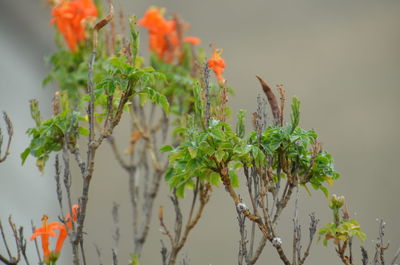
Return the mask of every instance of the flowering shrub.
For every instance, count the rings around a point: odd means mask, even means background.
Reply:
[[[56,264],[66,238],[72,245],[72,264],[86,264],[84,230],[92,180],[96,179],[95,169],[97,149],[102,145],[108,143],[118,164],[128,175],[132,210],[133,241],[130,264],[139,265],[148,236],[157,194],[162,180],[168,184],[174,213],[166,212],[163,206],[159,206],[158,217],[161,233],[170,243],[161,247],[161,263],[171,265],[178,263],[179,254],[189,239],[191,232],[201,222],[202,214],[212,199],[213,190],[222,186],[232,201],[237,214],[239,243],[238,264],[256,264],[268,241],[284,265],[303,265],[310,254],[319,221],[314,214],[310,215],[309,235],[304,249],[298,210],[299,193],[318,191],[317,196],[329,199],[334,221],[319,230],[318,234],[326,246],[331,240],[340,259],[345,265],[354,264],[352,242],[356,238],[363,242],[366,238],[357,220],[351,218],[343,197],[330,194],[329,188],[341,177],[334,167],[334,162],[330,153],[322,148],[316,132],[300,127],[300,100],[293,97],[289,122],[284,120],[286,97],[285,89],[280,85],[275,92],[261,77],[257,76],[265,97],[257,97],[257,109],[252,118],[252,129],[246,131],[246,110],[238,111],[236,125],[229,122],[231,112],[228,106],[228,94],[234,91],[228,86],[223,74],[227,65],[222,57],[222,49],[213,48],[211,52],[200,49],[200,38],[186,35],[188,25],[176,15],[169,19],[164,8],[150,7],[141,18],[131,17],[129,21],[129,32],[116,33],[113,5],[109,7],[107,15],[100,18],[103,8],[91,0],[53,0],[51,24],[55,25],[56,34],[61,34],[63,39],[58,50],[49,57],[50,71],[43,84],[54,83],[57,88],[53,100],[53,113],[49,119],[42,118],[37,100],[30,100],[30,107],[34,125],[27,132],[31,142],[21,155],[22,162],[34,158],[39,171],[44,172],[46,163],[54,156],[56,191],[61,213],[60,222],[50,222],[47,215],[42,216],[42,226],[34,230],[29,240],[35,241],[40,238],[42,249],[38,257],[40,264]],[[295,210],[293,218],[293,242],[287,243],[279,235],[280,218],[283,212],[292,202]],[[29,265],[22,228],[18,234],[10,218],[18,249],[18,256],[7,259],[0,253],[0,261],[6,264],[18,264],[22,256]],[[125,141],[123,153],[113,137],[113,132],[125,115],[130,125],[129,138]],[[139,55],[140,41],[137,25],[148,31],[150,55],[149,62]],[[75,174],[80,174],[82,179],[81,194],[73,196],[71,183]],[[180,203],[188,199],[188,192],[193,194],[188,212],[181,208]],[[382,239],[377,247],[382,265],[384,260],[383,253],[386,248]],[[10,143],[13,131],[11,122],[5,114]],[[114,222],[118,223],[118,206],[113,209]],[[71,172],[71,164],[76,162],[80,173]],[[56,245],[52,249],[49,239],[58,235]],[[367,264],[367,252],[363,249],[363,264]],[[166,218],[174,222],[173,230],[167,225]],[[117,254],[113,248],[113,263],[117,265]],[[267,111],[272,112],[272,122],[267,117]],[[63,211],[66,207],[69,213],[63,218]],[[210,76],[211,69],[215,77],[215,84]],[[252,233],[248,236],[247,229],[252,225]],[[114,240],[119,241],[119,229]],[[78,201],[78,205],[72,205],[71,201]]]

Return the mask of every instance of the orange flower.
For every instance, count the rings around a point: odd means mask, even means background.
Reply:
[[[41,237],[42,247],[44,255],[44,259],[46,264],[50,264],[52,260],[53,261],[57,260],[61,251],[63,244],[68,235],[67,231],[72,228],[72,221],[73,220],[76,221],[79,207],[77,204],[72,207],[72,219],[71,221],[70,213],[65,218],[67,226],[58,222],[53,222],[48,225],[48,216],[43,214],[42,221],[42,227],[36,229],[30,238],[30,240],[34,240],[35,238],[39,236]],[[49,236],[56,237],[55,229],[59,230],[59,234],[57,240],[55,249],[52,253],[49,248]]]
[[[59,231],[59,235],[56,244],[55,252],[58,254],[59,254],[62,248],[63,244],[65,240],[68,235],[67,230],[73,229],[72,228],[72,221],[76,221],[79,208],[79,206],[77,205],[73,205],[72,208],[72,220],[71,219],[70,213],[68,213],[65,219],[67,226],[63,225],[60,225],[60,227],[58,227]]]
[[[63,244],[68,235],[67,230],[65,225],[61,224],[60,225],[58,228],[59,230],[59,235],[56,244],[55,251],[57,254],[58,256],[61,251]]]
[[[57,235],[56,234],[53,229],[59,229],[60,225],[58,222],[53,222],[49,224],[48,223],[48,217],[47,215],[43,215],[42,220],[42,227],[36,229],[30,238],[30,240],[34,240],[36,237],[40,236],[41,238],[42,247],[44,255],[45,260],[46,258],[47,260],[50,255],[49,244],[49,236],[55,237]]]
[[[184,42],[188,43],[192,45],[197,45],[201,43],[201,40],[199,38],[191,36],[188,36],[184,38]]]
[[[86,38],[85,29],[85,23],[86,19],[91,18],[97,17],[97,10],[92,0],[74,0],[70,1],[66,0],[62,0],[59,5],[55,6],[52,10],[52,14],[53,18],[51,19],[50,24],[56,23],[57,28],[63,36],[65,40],[71,51],[75,52],[77,49],[77,43],[85,39]]]
[[[149,48],[156,53],[158,57],[167,61],[168,62],[172,62],[177,52],[180,48],[180,44],[176,30],[176,21],[169,21],[164,18],[160,10],[156,8],[149,8],[146,12],[143,18],[138,21],[138,25],[145,27],[148,31],[149,35]]]
[[[68,213],[65,219],[67,223],[68,229],[72,229],[72,220],[75,221],[77,220],[78,210],[79,212],[79,206],[77,205],[73,205],[72,208],[72,219],[71,221],[70,213]]]
[[[213,53],[211,58],[208,61],[208,67],[212,69],[216,75],[219,85],[222,86],[225,84],[225,80],[222,74],[224,71],[225,66],[225,62],[223,58],[221,58],[222,50],[220,49],[213,49]]]

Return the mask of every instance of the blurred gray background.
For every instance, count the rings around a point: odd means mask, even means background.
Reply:
[[[284,84],[289,98],[296,94],[302,101],[302,127],[316,129],[325,148],[334,155],[337,170],[343,175],[332,189],[334,193],[345,195],[351,212],[360,222],[368,237],[364,245],[372,252],[378,228],[377,218],[383,218],[387,222],[386,238],[392,245],[386,256],[392,258],[400,242],[399,190],[400,186],[400,141],[399,107],[400,91],[400,0],[338,0],[334,1],[308,0],[191,1],[185,0],[136,1],[114,0],[115,7],[124,9],[125,14],[142,16],[149,5],[165,6],[169,14],[176,11],[193,26],[189,34],[202,38],[202,46],[210,52],[208,44],[212,42],[224,49],[223,55],[227,64],[225,76],[229,84],[236,89],[236,96],[231,97],[230,102],[234,113],[241,108],[247,109],[249,114],[255,110],[256,97],[261,91],[255,75],[261,75],[270,85]],[[29,158],[25,166],[21,168],[19,155],[29,143],[24,131],[33,125],[29,115],[28,99],[35,98],[40,100],[42,113],[48,118],[52,88],[41,88],[41,80],[48,70],[43,63],[43,57],[55,50],[53,42],[53,28],[48,26],[50,12],[44,0],[0,0],[0,110],[6,110],[14,124],[15,135],[9,159],[0,165],[0,218],[4,221],[11,213],[17,224],[28,226],[31,219],[38,223],[44,212],[56,219],[58,212],[51,162],[43,176],[35,168],[33,159]],[[130,213],[127,184],[127,177],[110,155],[110,148],[105,144],[100,151],[89,202],[89,211],[86,241],[90,264],[96,264],[97,260],[92,243],[96,242],[102,250],[104,263],[110,263],[112,225],[111,208],[114,201],[121,205],[120,226],[124,228],[119,249],[119,261],[126,265],[131,246]],[[236,214],[232,203],[222,187],[215,191],[202,219],[191,235],[182,253],[188,256],[191,264],[237,264],[238,236]],[[332,220],[324,195],[314,192],[311,197],[302,190],[300,216],[306,238],[309,212],[316,211],[322,225]],[[160,264],[160,233],[155,220],[143,254],[142,264]],[[331,246],[326,248],[321,243],[313,245],[312,252],[307,264],[340,264]],[[292,209],[287,209],[278,230],[286,244],[291,245]],[[274,251],[266,250],[258,264],[280,264]],[[164,183],[155,205],[170,205]],[[128,136],[128,126],[123,124],[116,132],[119,138]],[[61,264],[69,264],[68,255],[64,255]],[[141,50],[148,49],[144,37]],[[167,208],[165,215],[167,219],[172,208]],[[359,248],[357,244],[354,251],[359,258]],[[4,250],[0,243],[0,252]]]

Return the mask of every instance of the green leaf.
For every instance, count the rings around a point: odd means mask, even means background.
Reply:
[[[138,52],[140,40],[139,33],[136,28],[136,18],[137,17],[133,16],[129,19],[131,38],[131,42],[130,42],[132,53],[132,65],[135,66],[136,66],[136,60]]]
[[[293,132],[299,124],[300,118],[300,102],[298,98],[294,97],[292,98],[292,102],[291,109],[292,107],[291,120],[291,133],[293,133]]]
[[[84,136],[89,136],[89,131],[86,127],[80,126],[79,126],[78,130],[79,134],[80,134]]]
[[[221,179],[219,174],[215,172],[212,172],[209,177],[209,182],[212,184],[210,185],[217,186],[221,183]]]
[[[142,107],[146,104],[148,96],[148,94],[146,93],[139,93],[139,100],[140,104]]]
[[[324,194],[327,199],[329,196],[329,192],[327,188],[321,185],[319,188]]]
[[[164,152],[162,153],[166,152],[169,152],[174,150],[174,148],[170,145],[165,145],[160,148],[160,152]]]
[[[192,158],[196,158],[197,154],[197,152],[196,148],[190,147],[188,147],[188,151],[191,157]]]
[[[231,170],[229,171],[230,179],[232,187],[236,188],[239,187],[239,177],[234,170]]]
[[[239,110],[238,114],[237,119],[238,120],[236,126],[236,133],[238,137],[243,138],[245,134],[245,117],[246,111],[244,110]]]
[[[161,106],[163,109],[166,115],[168,115],[169,109],[169,104],[167,99],[164,95],[159,93],[159,92],[154,89],[149,87],[145,87],[139,94],[139,96],[144,97],[145,97],[146,94],[146,98],[140,98],[140,102],[144,105],[144,104],[147,99],[147,97],[154,103],[155,103]]]
[[[170,182],[168,181],[173,177],[174,173],[174,172],[173,168],[168,168],[166,171],[164,178],[166,182]]]
[[[131,253],[131,265],[139,265],[139,262],[138,255],[133,253],[132,255]]]
[[[29,147],[25,149],[23,153],[21,153],[21,156],[20,154],[22,161],[22,165],[25,163],[26,159],[30,153],[31,151],[31,150]]]
[[[221,162],[225,154],[225,152],[221,150],[219,150],[215,152],[215,156],[218,162]]]

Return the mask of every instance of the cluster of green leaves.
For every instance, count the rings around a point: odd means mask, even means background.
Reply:
[[[252,150],[257,149],[257,146],[248,145],[245,140],[237,136],[235,132],[231,128],[229,124],[214,119],[210,119],[210,123],[208,127],[203,130],[199,130],[193,127],[187,128],[180,128],[179,131],[185,135],[186,140],[175,149],[170,146],[164,146],[160,151],[172,151],[169,157],[171,167],[168,170],[165,177],[171,188],[176,188],[177,196],[184,197],[185,188],[192,188],[195,184],[195,178],[199,178],[200,181],[205,181],[217,186],[221,182],[219,173],[222,168],[228,168],[228,172],[233,186],[236,187],[240,184],[236,170],[246,163],[251,162],[251,154]]]
[[[66,110],[59,114],[45,121],[38,123],[37,127],[28,129],[26,133],[32,137],[30,144],[21,155],[22,164],[24,164],[29,154],[37,158],[36,164],[40,170],[43,172],[45,164],[48,159],[51,152],[60,151],[63,147],[66,132],[76,130],[78,126],[79,113]],[[77,139],[74,134],[70,134],[68,139],[69,143],[68,144],[74,145]],[[81,131],[85,129],[81,127]]]
[[[97,76],[98,81],[95,89],[96,100],[95,104],[103,106],[104,111],[107,111],[107,98],[112,94],[114,99],[114,104],[118,104],[118,99],[120,98],[121,92],[125,90],[129,85],[134,89],[134,95],[138,95],[141,105],[144,105],[148,99],[153,103],[160,105],[166,114],[169,112],[169,103],[166,97],[156,89],[158,84],[165,84],[165,75],[155,70],[151,67],[138,67],[128,62],[128,58],[121,56],[114,56],[107,59],[105,65],[103,74]]]
[[[319,230],[319,236],[324,238],[323,243],[326,247],[330,239],[333,239],[334,243],[338,245],[342,242],[346,242],[347,241],[355,236],[359,238],[363,242],[366,238],[366,234],[361,232],[359,223],[355,219],[346,217],[346,218],[340,216],[340,210],[344,205],[345,200],[343,196],[336,196],[334,193],[330,201],[329,208],[332,209],[334,222],[329,223],[324,227]]]
[[[276,180],[279,168],[284,169],[280,176],[284,177],[288,174],[296,175],[302,185],[311,184],[314,189],[322,191],[327,197],[328,189],[324,186],[324,182],[330,184],[340,176],[334,169],[331,155],[324,151],[315,153],[314,148],[316,142],[317,134],[312,130],[305,130],[298,127],[299,121],[299,109],[300,105],[298,99],[293,98],[291,123],[285,126],[268,126],[259,136],[257,132],[252,132],[246,136],[244,126],[245,114],[244,110],[239,113],[235,132],[227,123],[211,119],[208,128],[193,125],[188,128],[181,128],[177,130],[184,135],[184,139],[180,145],[174,149],[170,146],[163,147],[162,151],[170,151],[170,168],[165,177],[171,188],[176,188],[178,195],[183,196],[185,187],[193,187],[195,178],[209,182],[213,185],[218,185],[220,181],[220,170],[225,167],[229,168],[229,174],[234,185],[238,185],[238,178],[236,170],[245,165],[249,167],[255,166],[260,167],[267,166],[272,168]],[[200,115],[204,104],[195,100],[195,114]]]
[[[186,113],[190,113],[192,111],[194,98],[192,90],[197,81],[195,75],[194,77],[191,55],[188,49],[189,48],[186,43],[184,46],[183,62],[179,64],[168,63],[159,58],[156,54],[152,53],[150,60],[151,66],[158,71],[165,74],[165,80],[168,85],[159,84],[158,88],[160,92],[167,97],[171,105],[171,114],[179,116]]]
[[[58,51],[50,57],[52,69],[44,81],[44,85],[53,79],[60,87],[59,98],[61,104],[60,108],[62,112],[45,121],[41,120],[37,104],[31,109],[32,115],[36,123],[36,127],[27,130],[27,134],[32,137],[29,147],[21,155],[23,164],[29,155],[36,157],[38,166],[42,171],[51,152],[60,151],[63,147],[66,131],[70,131],[68,144],[74,145],[77,140],[70,135],[88,135],[87,122],[87,116],[81,116],[80,112],[84,113],[85,101],[91,100],[86,90],[88,73],[89,50],[86,48],[74,53],[64,50]],[[123,55],[113,56],[108,56],[101,47],[94,69],[94,81],[96,85],[94,89],[96,114],[95,112],[96,121],[100,124],[106,115],[112,116],[117,112],[122,94],[129,89],[133,90],[132,97],[137,96],[143,106],[149,99],[152,103],[160,105],[166,114],[170,111],[167,97],[155,88],[165,86],[165,76],[151,67],[145,67],[141,66],[142,59],[137,57],[138,43],[138,34],[132,22],[131,25],[131,47],[132,51],[131,58]]]
[[[293,98],[292,103],[292,107],[291,122],[285,126],[268,126],[261,136],[261,140],[259,142],[257,132],[253,132],[250,136],[250,142],[255,145],[258,141],[262,148],[265,154],[273,158],[273,169],[277,170],[278,166],[285,165],[284,172],[299,176],[300,184],[305,185],[310,183],[313,188],[317,190],[321,190],[328,197],[328,190],[324,183],[333,184],[334,180],[338,179],[340,176],[334,169],[333,157],[327,151],[320,151],[316,153],[314,149],[317,139],[317,133],[313,130],[306,130],[299,127],[300,103],[297,98]]]
[[[350,219],[341,221],[337,224],[333,222],[328,224],[324,227],[319,230],[320,237],[324,236],[323,237],[323,242],[324,246],[327,246],[330,239],[333,239],[335,243],[347,241],[355,236],[359,238],[361,241],[365,241],[366,237],[365,233],[361,232],[359,223],[355,219],[351,218]]]
[[[45,86],[52,81],[58,85],[61,91],[67,92],[71,104],[75,106],[79,105],[81,101],[80,98],[87,86],[87,80],[88,62],[90,55],[89,51],[86,49],[80,49],[78,52],[74,53],[67,50],[58,50],[48,57],[46,61],[51,67],[49,74],[43,79],[42,85]]]

